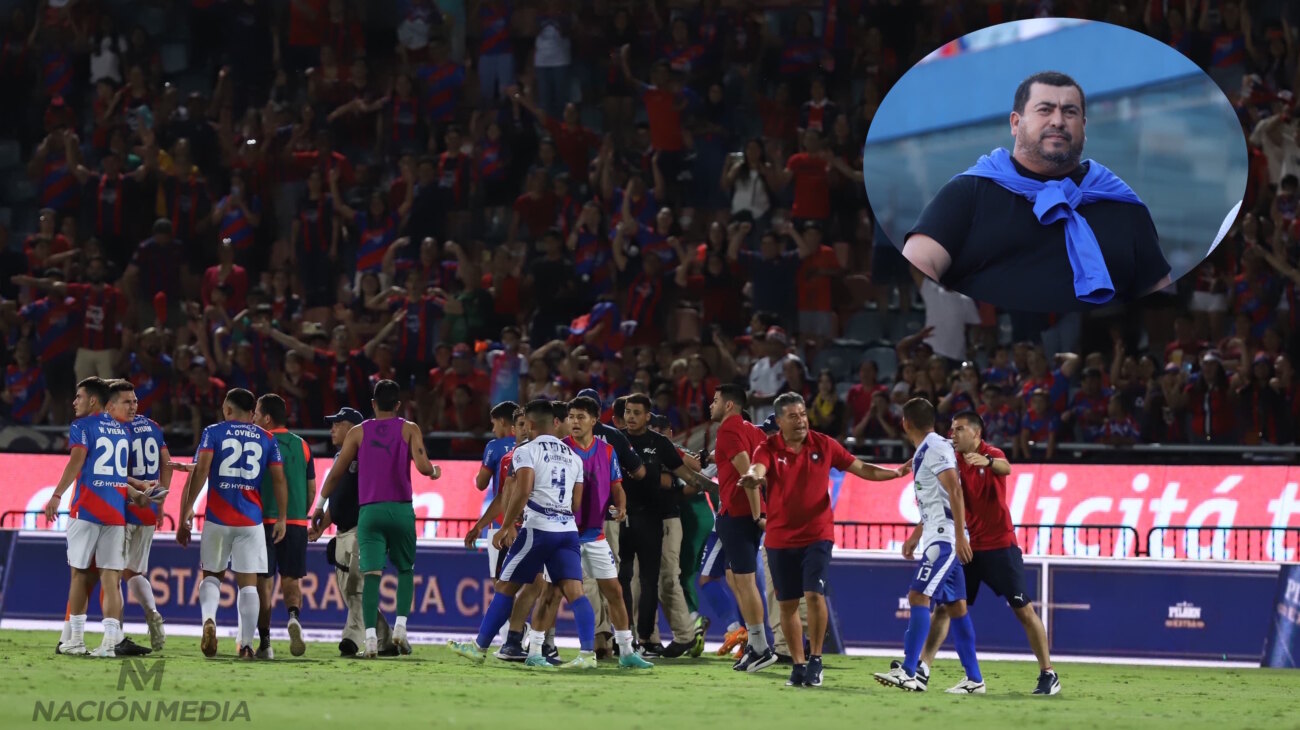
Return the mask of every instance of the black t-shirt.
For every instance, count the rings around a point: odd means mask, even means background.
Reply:
[[[627,497],[627,509],[629,513],[652,513],[664,519],[679,516],[679,501],[674,491],[660,487],[660,473],[673,471],[683,463],[674,444],[666,437],[656,432],[648,430],[638,436],[624,431],[631,446],[639,455],[646,469],[645,477],[639,480],[631,478],[625,471],[623,484]]]
[[[919,233],[934,239],[947,251],[953,261],[940,283],[947,288],[1007,310],[1054,312],[1091,309],[1095,306],[1076,299],[1073,272],[1066,253],[1064,221],[1045,226],[1037,221],[1030,201],[985,178],[962,175],[946,183],[926,207],[908,236]],[[1141,206],[1103,200],[1077,209],[1096,235],[1116,292],[1114,302],[1130,301],[1143,295],[1172,270],[1159,247],[1157,231],[1148,211]],[[1043,181],[1051,179],[1034,173],[1015,163],[1021,175]],[[1079,184],[1088,170],[1084,164],[1069,177]]]
[[[627,438],[621,430],[602,422],[597,422],[593,428],[593,434],[609,443],[613,448],[619,463],[621,473],[625,475],[625,480],[631,472],[635,472],[642,464],[641,456],[632,447]]]
[[[358,461],[354,459],[347,470],[341,477],[329,500],[329,507],[331,520],[340,533],[353,529],[357,526],[359,513],[358,490]]]

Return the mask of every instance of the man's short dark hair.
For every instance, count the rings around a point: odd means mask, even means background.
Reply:
[[[283,398],[276,394],[265,394],[258,399],[257,403],[263,415],[269,418],[272,424],[277,427],[285,425],[287,421],[287,407]]]
[[[1057,87],[1073,86],[1079,91],[1080,99],[1080,112],[1086,116],[1086,97],[1082,88],[1073,78],[1066,74],[1055,71],[1044,71],[1033,74],[1021,82],[1016,90],[1013,101],[1013,110],[1019,114],[1023,114],[1030,95],[1031,86],[1036,83]]]
[[[982,418],[976,411],[970,410],[964,410],[954,415],[954,420],[959,419],[964,420],[968,425],[976,427],[982,435],[984,428],[984,423]]]
[[[536,399],[529,402],[525,407],[525,413],[528,419],[534,422],[541,422],[555,418],[555,410],[551,401],[546,399]]]
[[[568,402],[560,400],[552,401],[552,411],[555,419],[562,421],[567,419],[569,408]]]
[[[491,419],[496,420],[513,421],[513,415],[519,407],[517,403],[508,400],[498,404],[491,409],[490,414]]]
[[[743,386],[732,383],[726,383],[719,386],[717,391],[722,399],[735,405],[739,411],[743,411],[747,405],[747,393]]]
[[[593,399],[587,396],[580,396],[569,402],[569,412],[581,411],[590,415],[595,419],[599,419],[601,409],[600,405]]]
[[[914,428],[921,430],[933,429],[935,421],[935,408],[927,399],[918,397],[910,399],[903,405],[903,418],[910,422]]]
[[[524,417],[526,414],[525,408],[522,406],[517,406],[512,413],[512,423]]]
[[[799,393],[793,392],[787,392],[777,397],[774,402],[774,407],[777,417],[781,417],[785,415],[786,408],[795,405],[805,405],[805,401]]]
[[[653,407],[651,399],[646,395],[642,393],[636,393],[626,396],[625,404],[628,406],[633,405],[639,405],[648,413],[652,411]]]
[[[107,382],[109,390],[109,401],[116,401],[120,393],[134,392],[135,388],[134,384],[130,381],[125,379],[116,379]]]
[[[624,418],[627,400],[628,396],[620,396],[613,401],[611,408],[612,416],[620,420]]]
[[[377,409],[387,412],[391,412],[396,410],[400,400],[400,387],[395,381],[388,379],[380,381],[375,385],[372,396]]]
[[[233,388],[228,391],[226,395],[225,402],[229,403],[231,407],[243,413],[252,413],[256,406],[256,399],[252,392],[246,389],[240,388]]]

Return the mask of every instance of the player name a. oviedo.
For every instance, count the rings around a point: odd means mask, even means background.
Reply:
[[[1165,622],[1167,628],[1205,629],[1206,624],[1201,618],[1202,608],[1186,601],[1182,601],[1168,608],[1168,616]]]

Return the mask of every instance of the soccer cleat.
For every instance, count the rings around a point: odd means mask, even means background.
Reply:
[[[86,656],[89,652],[84,643],[80,643],[76,644],[62,644],[59,648],[60,654],[70,656]]]
[[[456,654],[469,660],[480,664],[484,663],[486,657],[486,653],[471,641],[467,642],[461,642],[453,640],[448,642],[448,647]]]
[[[806,667],[804,685],[810,687],[818,687],[822,686],[823,661],[821,657],[809,657]]]
[[[204,622],[202,631],[201,650],[205,657],[211,658],[217,654],[218,646],[215,622],[209,619]]]
[[[394,657],[401,656],[399,648],[390,642],[386,647],[379,649],[378,656],[383,657]]]
[[[256,654],[252,647],[248,645],[245,645],[240,647],[238,655],[241,660],[256,660]]]
[[[648,659],[655,659],[664,656],[665,649],[661,644],[650,642],[642,643],[640,650],[641,657]]]
[[[527,667],[536,669],[551,670],[555,669],[555,665],[552,664],[548,658],[538,654],[529,654],[523,663]]]
[[[799,687],[804,686],[806,679],[806,666],[801,664],[797,664],[793,666],[790,678],[786,681],[786,686]]]
[[[666,659],[674,659],[682,657],[692,650],[694,646],[694,642],[679,642],[673,639],[664,649],[662,655]]]
[[[346,638],[341,640],[338,647],[341,657],[355,657],[358,652],[358,648],[355,642],[351,639]]]
[[[915,676],[920,682],[928,688],[928,684],[930,677],[930,667],[922,660],[918,665],[918,670]],[[890,669],[902,668],[902,661],[895,660],[890,662]]]
[[[516,644],[506,643],[500,647],[494,655],[499,660],[511,662],[523,662],[528,658],[528,653],[521,646]]]
[[[706,635],[711,623],[708,617],[700,616],[696,621],[696,630],[693,638],[692,645],[688,653],[691,658],[699,658],[702,654],[704,650],[705,640]]]
[[[926,692],[926,685],[921,683],[915,676],[908,674],[900,665],[885,673],[875,673],[874,677],[877,682],[885,686],[915,692]]]
[[[392,633],[392,645],[396,648],[399,655],[409,655],[413,652],[411,645],[407,638],[407,634],[405,626],[396,626]]]
[[[262,660],[270,660],[274,659],[274,652],[272,647],[268,641],[266,644],[259,645],[255,653],[255,658]]]
[[[737,663],[743,659],[745,655],[748,645],[747,641],[737,646],[733,658]]]
[[[632,652],[625,655],[620,655],[618,659],[618,667],[625,669],[653,669],[654,665],[644,659],[635,652]]]
[[[147,621],[150,644],[153,651],[161,651],[164,649],[165,641],[164,620],[160,613],[156,611],[147,617]]]
[[[364,658],[370,659],[378,657],[378,642],[377,638],[366,637],[365,641]]]
[[[290,639],[290,647],[291,655],[296,657],[301,656],[306,652],[306,645],[302,637],[302,628],[300,622],[295,618],[290,618],[287,627]]]
[[[743,625],[734,630],[725,634],[723,645],[716,651],[717,656],[725,656],[731,653],[739,646],[743,652],[744,647],[748,639],[748,634],[747,630]]]
[[[1059,678],[1055,672],[1050,670],[1045,670],[1040,673],[1037,685],[1032,694],[1039,695],[1058,695],[1061,689]]]
[[[751,673],[756,672],[771,666],[777,663],[777,656],[770,646],[761,653],[755,651],[752,646],[747,646],[745,655],[741,660],[733,666],[733,670]]]
[[[984,682],[976,682],[968,678],[964,678],[961,682],[955,686],[945,691],[948,694],[966,695],[973,694],[985,694],[986,690]]]
[[[117,656],[145,656],[151,654],[153,650],[141,646],[132,641],[129,637],[125,637],[114,647],[114,654]]]
[[[598,664],[593,653],[585,652],[580,652],[578,657],[563,665],[561,668],[572,670],[594,670],[598,668]]]
[[[56,644],[56,655],[60,655],[63,653],[62,650],[62,643],[61,641]]]

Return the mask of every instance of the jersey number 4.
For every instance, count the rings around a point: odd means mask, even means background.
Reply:
[[[220,464],[218,470],[218,475],[222,477],[242,479],[246,482],[254,482],[259,478],[263,453],[262,446],[255,442],[243,442],[233,438],[229,438],[222,441],[222,452],[227,454]],[[244,466],[238,467],[242,460]]]
[[[565,500],[566,486],[566,469],[560,469],[552,472],[552,487],[557,489],[559,493],[559,502],[563,504]]]

